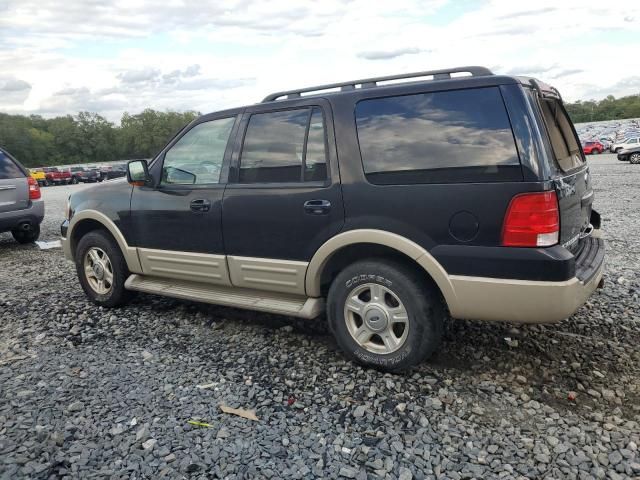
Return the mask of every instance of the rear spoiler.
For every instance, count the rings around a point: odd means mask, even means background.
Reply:
[[[533,78],[530,78],[529,82],[537,92],[541,98],[553,98],[562,101],[562,98],[559,92],[556,88],[538,80]]]

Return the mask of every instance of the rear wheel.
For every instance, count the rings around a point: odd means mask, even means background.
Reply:
[[[445,314],[445,309],[434,287],[430,285],[414,271],[399,263],[385,260],[372,259],[357,262],[345,268],[334,280],[329,291],[327,309],[329,324],[338,344],[348,358],[365,366],[388,371],[403,370],[419,363],[434,353],[440,344]]]
[[[23,244],[32,243],[39,239],[40,231],[40,226],[31,224],[27,230],[21,227],[16,229],[12,230],[12,234],[14,238],[18,243]]]
[[[124,288],[124,284],[129,275],[124,257],[115,241],[105,232],[99,230],[90,232],[81,238],[76,249],[75,256],[76,269],[81,284],[86,294],[93,303],[106,307],[113,307],[120,306],[128,302],[134,294]]]
[[[600,151],[602,150],[600,150],[596,148],[597,149],[594,149],[592,153],[597,154],[603,153]]]
[[[630,155],[629,158],[630,163],[635,164],[640,164],[640,153],[637,153],[637,152]]]

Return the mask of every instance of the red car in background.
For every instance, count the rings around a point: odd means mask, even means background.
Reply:
[[[597,141],[588,141],[583,144],[583,150],[586,155],[593,154],[601,154],[604,150],[604,145],[601,143]]]

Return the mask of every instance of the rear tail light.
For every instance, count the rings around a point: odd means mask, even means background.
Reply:
[[[29,176],[28,179],[29,194],[29,198],[32,200],[36,200],[41,198],[41,193],[40,188],[37,181],[32,177]]]
[[[555,245],[559,238],[559,212],[556,191],[546,191],[520,194],[513,197],[510,203],[505,216],[502,233],[502,245],[516,247],[543,247]]]

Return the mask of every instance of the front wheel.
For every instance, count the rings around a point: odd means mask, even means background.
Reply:
[[[630,155],[629,160],[631,164],[640,164],[640,153],[634,153]]]
[[[330,328],[338,344],[348,358],[362,365],[388,371],[399,371],[416,365],[434,353],[440,344],[445,316],[444,306],[435,288],[417,273],[402,264],[381,259],[371,259],[357,262],[345,268],[334,280],[329,290],[327,311]]]
[[[78,179],[75,177],[74,176],[71,180],[71,184],[78,184]]]
[[[81,238],[76,249],[75,256],[76,269],[81,284],[86,294],[93,303],[105,307],[114,307],[123,305],[129,301],[134,294],[124,288],[124,284],[129,275],[124,257],[118,246],[111,236],[102,231],[92,231]]]

